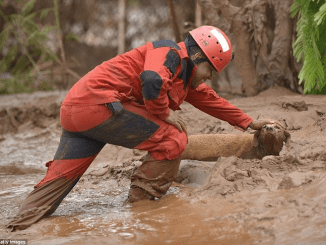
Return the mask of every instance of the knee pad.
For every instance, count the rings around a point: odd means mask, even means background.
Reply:
[[[188,138],[185,132],[180,132],[175,126],[171,125],[166,131],[163,136],[161,140],[162,141],[157,142],[157,147],[155,147],[155,150],[149,152],[152,157],[157,160],[170,160],[178,158],[186,148],[188,142]]]

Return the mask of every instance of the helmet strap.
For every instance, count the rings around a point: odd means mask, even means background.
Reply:
[[[232,51],[232,54],[231,61],[234,59],[235,55],[234,51]]]
[[[210,61],[206,58],[198,58],[192,61],[196,64],[198,64],[199,63],[208,61],[208,62]]]
[[[192,35],[188,34],[185,40],[185,44],[188,54],[190,54],[190,47],[197,46],[198,48],[198,44],[195,41],[191,36]],[[207,61],[209,62],[210,61],[206,58],[198,58],[194,60],[191,60],[196,64]]]

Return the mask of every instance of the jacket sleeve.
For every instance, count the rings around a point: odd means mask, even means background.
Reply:
[[[162,47],[154,49],[151,43],[148,43],[148,49],[145,57],[144,68],[143,72],[140,75],[142,89],[142,93],[144,101],[146,107],[149,112],[158,116],[163,120],[167,118],[170,114],[169,105],[168,91],[170,90],[172,85],[172,81],[176,75],[176,71],[180,64],[180,58],[177,52],[169,47]]]
[[[190,88],[190,89],[185,100],[186,101],[202,111],[214,117],[222,120],[227,122],[231,125],[242,131],[244,131],[253,120],[252,118],[226,100],[218,96],[215,91],[208,86],[208,85],[203,83],[196,89]]]

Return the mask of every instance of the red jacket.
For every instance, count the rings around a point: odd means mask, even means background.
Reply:
[[[196,90],[190,86],[190,82],[197,68],[197,67],[189,58],[184,41],[177,44],[172,41],[167,40],[163,41],[150,42],[140,47],[106,61],[96,67],[79,80],[71,89],[63,102],[66,105],[79,105],[102,104],[117,101],[121,101],[134,100],[139,103],[145,105],[149,112],[158,116],[163,120],[169,116],[169,109],[178,110],[183,101],[187,101],[194,106],[212,116],[244,129],[254,120],[226,100],[218,96],[210,87],[205,84],[201,84]]]

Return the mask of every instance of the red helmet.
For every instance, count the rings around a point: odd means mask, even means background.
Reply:
[[[189,32],[190,34],[204,53],[218,73],[223,69],[223,68],[227,66],[229,62],[233,59],[234,55],[232,49],[231,43],[228,37],[219,29],[215,27],[211,26],[201,26]]]

